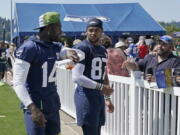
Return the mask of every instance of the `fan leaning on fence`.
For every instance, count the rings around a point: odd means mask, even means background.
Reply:
[[[163,36],[161,36],[158,40],[156,47],[157,54],[155,55],[148,54],[145,58],[140,61],[135,63],[128,60],[123,63],[123,67],[128,69],[129,70],[139,70],[143,72],[144,72],[144,78],[148,81],[154,81],[155,79],[155,72],[158,70],[162,70],[176,68],[180,68],[180,58],[172,54],[173,46],[173,40],[171,36],[165,35]],[[177,80],[179,80],[178,77]]]

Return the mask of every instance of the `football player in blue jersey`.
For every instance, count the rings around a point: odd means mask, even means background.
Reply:
[[[55,79],[56,68],[55,64],[57,60],[64,59],[70,59],[75,62],[79,62],[79,58],[75,50],[65,48],[59,43],[57,42],[61,33],[60,15],[56,12],[48,12],[43,14],[39,18],[39,26],[40,24],[38,36],[32,36],[21,46],[18,49],[15,53],[16,60],[14,66],[14,77],[13,79],[15,92],[22,103],[23,104],[24,114],[26,129],[28,135],[58,135],[60,132],[60,115],[59,117],[60,102],[55,83],[56,77]]]
[[[101,133],[101,126],[105,124],[105,106],[106,104],[109,112],[113,112],[114,111],[114,107],[111,101],[110,96],[113,92],[113,88],[109,86],[109,82],[108,77],[105,71],[106,64],[107,60],[107,53],[105,48],[101,45],[100,44],[99,40],[101,36],[103,31],[102,22],[101,20],[94,18],[88,22],[86,30],[86,34],[87,38],[82,42],[76,45],[75,48],[77,48],[81,50],[85,53],[85,59],[76,64],[76,65],[73,69],[72,74],[74,82],[78,84],[76,88],[75,94],[74,99],[75,97],[75,101],[77,120],[77,124],[82,127],[83,134],[86,135],[100,135]]]

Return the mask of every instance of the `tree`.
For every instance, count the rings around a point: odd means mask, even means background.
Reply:
[[[3,33],[4,29],[3,26],[5,23],[5,40],[10,41],[10,20],[5,18],[1,18],[0,16],[0,40],[3,40]]]
[[[174,21],[170,23],[160,22],[161,26],[163,26],[166,30],[168,35],[171,35],[175,32],[180,31],[180,27],[178,27],[179,25],[177,24],[180,24],[180,22],[178,23],[179,22],[174,22]]]

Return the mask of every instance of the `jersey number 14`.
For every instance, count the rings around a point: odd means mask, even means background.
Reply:
[[[54,64],[53,68],[48,78],[48,65],[46,61],[42,66],[43,72],[43,78],[42,87],[47,87],[47,83],[54,82],[55,82],[56,79],[55,74],[56,70],[56,66],[55,65],[57,64]]]

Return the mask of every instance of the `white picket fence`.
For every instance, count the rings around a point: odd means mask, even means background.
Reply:
[[[155,88],[155,84],[149,84],[145,81],[137,79],[132,75],[132,77],[124,77],[109,75],[110,83],[114,85],[114,92],[112,96],[112,101],[115,105],[115,109],[114,113],[110,114],[111,113],[106,113],[106,123],[102,130],[102,135],[180,135],[180,88],[177,87],[164,89],[159,89]],[[57,72],[57,82],[58,90],[61,100],[61,109],[70,115],[75,118],[74,95],[75,85],[72,81],[71,75],[71,71],[58,67]]]

